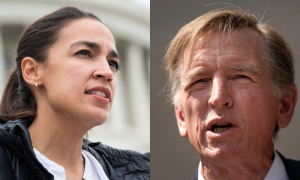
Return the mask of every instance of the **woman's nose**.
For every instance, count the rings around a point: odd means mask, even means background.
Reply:
[[[98,62],[96,66],[95,66],[96,68],[93,74],[93,77],[96,78],[103,78],[110,82],[111,81],[112,81],[114,77],[113,74],[113,73],[107,61],[108,60],[102,60],[102,61],[100,64],[98,60]]]
[[[215,79],[213,79],[211,90],[210,99],[209,97],[208,104],[213,108],[218,108],[220,109],[224,107],[232,107],[233,101],[233,100],[230,94],[228,84],[225,79],[217,78]]]

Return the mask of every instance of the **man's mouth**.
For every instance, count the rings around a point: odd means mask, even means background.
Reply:
[[[86,94],[94,94],[102,97],[105,98],[107,97],[105,93],[101,91],[92,91],[90,92],[86,92]]]
[[[230,123],[220,123],[213,125],[211,129],[212,132],[217,133],[225,131],[231,128],[232,126],[232,124]]]

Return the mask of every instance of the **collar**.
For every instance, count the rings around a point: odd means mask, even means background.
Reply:
[[[282,160],[279,156],[277,152],[275,150],[274,153],[275,155],[274,160],[271,166],[271,167],[268,172],[264,179],[265,180],[289,180],[285,167]]]
[[[275,151],[274,150],[275,157],[270,169],[269,170],[267,174],[263,180],[289,180],[285,167],[282,160],[279,156],[277,152]],[[202,175],[201,172],[201,160],[198,167],[198,180],[205,180]]]
[[[198,171],[198,180],[205,180],[202,175],[201,172],[201,161],[199,162]]]

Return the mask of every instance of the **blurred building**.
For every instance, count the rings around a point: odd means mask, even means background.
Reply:
[[[121,57],[121,68],[118,74],[118,82],[117,89],[111,114],[106,123],[98,127],[93,128],[89,133],[89,140],[94,141],[100,141],[105,144],[122,149],[130,149],[142,152],[150,151],[150,84],[149,86],[150,67],[150,0],[142,0],[138,1],[132,0],[43,0],[0,0],[0,96],[1,96],[9,74],[8,70],[15,67],[15,62],[17,43],[24,28],[43,16],[56,10],[64,6],[75,6],[81,9],[90,11],[97,15],[109,28],[115,36],[117,46],[117,50]]]

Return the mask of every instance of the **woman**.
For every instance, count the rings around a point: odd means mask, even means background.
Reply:
[[[73,7],[64,7],[38,20],[28,27],[23,33],[18,46],[16,62],[16,67],[9,79],[3,94],[0,109],[0,113],[3,124],[0,125],[0,156],[1,162],[0,179],[65,179],[69,180],[124,179],[150,179],[150,153],[142,154],[132,151],[119,150],[97,143],[84,143],[83,138],[87,131],[95,126],[100,125],[107,119],[112,105],[116,88],[117,78],[116,74],[119,66],[119,57],[116,51],[114,37],[108,29],[97,17],[90,13],[81,11]]]

